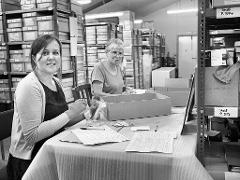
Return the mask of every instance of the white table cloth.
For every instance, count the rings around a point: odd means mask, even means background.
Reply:
[[[81,144],[64,142],[61,142],[60,139],[67,136],[71,131],[67,130],[50,139],[43,145],[23,177],[23,180],[106,180],[213,180],[212,178],[204,168],[195,155],[197,138],[196,131],[190,133],[186,132],[178,137],[174,142],[174,151],[172,154],[154,153],[147,153],[125,152],[125,149],[129,142],[130,141],[119,143],[111,143],[102,145],[90,146],[85,146]],[[135,125],[149,125],[153,131],[157,123],[159,126],[159,131],[171,131],[173,130],[180,131],[178,127],[182,124],[184,115],[180,110],[180,113],[175,113],[168,116],[129,120]],[[131,138],[134,132],[130,131],[130,127],[125,127],[119,132],[128,137]],[[108,122],[109,126],[115,122]]]

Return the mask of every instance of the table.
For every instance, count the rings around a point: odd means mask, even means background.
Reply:
[[[71,131],[67,130],[55,136],[47,141],[40,150],[24,175],[22,180],[108,180],[213,180],[212,178],[195,156],[197,138],[195,126],[194,132],[185,132],[174,141],[174,153],[170,154],[156,153],[146,153],[126,152],[124,151],[129,142],[115,143],[93,146],[85,146],[81,144],[62,142],[58,141],[65,136]],[[148,124],[153,129],[157,123],[162,131],[166,130],[171,131],[174,126],[179,126],[183,121],[184,114],[182,113],[174,113],[168,116],[129,120],[136,125]],[[123,129],[119,132],[130,138],[133,134],[129,127]],[[107,122],[110,124],[115,122]]]

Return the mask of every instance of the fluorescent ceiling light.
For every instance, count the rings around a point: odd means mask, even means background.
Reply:
[[[196,8],[192,8],[194,9],[189,9],[175,10],[169,10],[168,9],[167,14],[174,14],[185,13],[196,12],[199,10]]]
[[[88,4],[92,2],[92,0],[77,0],[75,1],[79,4]]]
[[[110,13],[106,13],[94,14],[90,14],[85,16],[85,19],[97,19],[101,18],[116,17],[123,16],[123,12],[108,12]]]
[[[135,22],[133,23],[138,24],[140,24],[144,21],[141,19],[137,19],[133,21]]]

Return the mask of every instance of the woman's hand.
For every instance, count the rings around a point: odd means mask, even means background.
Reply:
[[[66,113],[68,116],[70,120],[74,119],[79,117],[82,112],[86,109],[87,104],[85,100],[78,99],[80,100],[77,100],[69,106],[69,108],[66,112]]]

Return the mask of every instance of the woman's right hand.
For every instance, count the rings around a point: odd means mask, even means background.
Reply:
[[[77,100],[69,106],[69,108],[66,112],[66,113],[68,116],[70,120],[74,119],[79,117],[81,113],[85,110],[87,105],[86,101],[80,99],[78,100]]]

